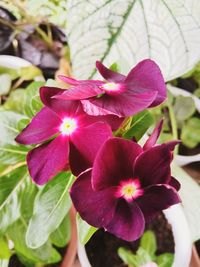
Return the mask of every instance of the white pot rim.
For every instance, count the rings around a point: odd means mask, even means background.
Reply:
[[[175,244],[175,248],[174,261],[172,267],[188,267],[190,262],[192,250],[192,242],[189,229],[188,224],[183,211],[181,204],[176,204],[165,210],[163,212],[170,225],[172,226],[172,231],[174,239]],[[82,267],[92,267],[89,261],[86,253],[85,246],[78,242],[78,256]]]

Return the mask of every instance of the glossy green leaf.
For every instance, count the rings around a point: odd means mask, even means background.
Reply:
[[[147,110],[145,110],[141,112],[134,116],[133,117],[129,128],[123,135],[124,138],[128,139],[135,138],[136,141],[139,141],[140,139],[151,125],[152,125],[154,121],[153,117],[149,111]]]
[[[10,225],[12,225],[21,215],[22,197],[26,190],[29,190],[30,180],[26,167],[22,167],[15,170],[7,175],[3,176],[0,177],[0,236],[3,235]],[[24,204],[28,205],[30,204],[25,202]]]
[[[11,254],[10,250],[8,246],[8,242],[5,238],[1,238],[0,241],[0,260],[3,259],[9,259],[11,255]]]
[[[193,148],[198,145],[199,142],[200,144],[200,119],[195,117],[190,119],[189,119],[183,126],[181,134],[181,139],[184,145],[185,145],[190,148]]]
[[[153,258],[157,249],[157,247],[155,235],[152,231],[148,230],[150,231],[146,231],[143,235],[140,242],[140,247],[141,247],[146,251],[147,251]]]
[[[24,261],[35,263],[44,263],[46,264],[51,263],[58,262],[61,258],[57,251],[53,248],[49,242],[48,242],[39,248],[37,249],[32,249],[27,246],[25,240],[25,236],[27,229],[27,225],[24,218],[21,216],[19,220],[13,224],[10,228],[8,232],[10,239],[14,242],[15,250],[18,256],[23,258],[23,262]]]
[[[0,111],[0,147],[4,147],[3,146],[8,144],[11,145],[15,145],[16,143],[14,140],[17,135],[19,132],[17,127],[18,121],[25,117],[23,115],[10,111]]]
[[[86,222],[83,220],[82,219],[78,213],[76,219],[77,224],[78,236],[80,242],[84,245],[87,243],[92,236],[98,229],[90,225]]]
[[[74,178],[70,173],[60,173],[54,178],[44,186],[37,196],[34,205],[34,211],[28,227],[26,238],[27,245],[31,248],[37,248],[44,244],[48,239],[51,233],[53,233],[59,226],[68,212],[71,206],[71,202],[70,197],[68,191]]]
[[[0,158],[1,162],[0,164],[8,165],[12,165],[17,163],[26,161],[26,157],[28,150],[28,148],[22,145],[5,145],[7,146],[0,147]]]
[[[173,263],[174,257],[174,255],[170,253],[165,253],[163,254],[159,256],[158,256],[156,261],[159,267],[171,267]]]
[[[195,103],[192,97],[188,97],[180,95],[175,98],[175,102],[174,109],[175,115],[177,119],[178,120],[183,121],[187,119],[192,116],[195,112],[196,108],[195,107]]]
[[[68,215],[65,216],[65,217],[58,228],[50,235],[50,239],[52,243],[58,247],[62,247],[66,246],[66,245],[69,241],[71,236],[71,232],[70,219]]]
[[[0,95],[4,95],[8,94],[11,87],[11,82],[12,82],[11,78],[9,74],[1,74],[0,77]]]

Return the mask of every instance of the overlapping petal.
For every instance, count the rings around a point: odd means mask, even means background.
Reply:
[[[48,108],[44,107],[32,120],[28,126],[16,137],[16,141],[19,143],[27,145],[34,144],[42,143],[42,142],[47,140],[58,132],[58,127],[60,123],[61,122],[59,117],[52,111]]]
[[[68,138],[60,135],[58,137],[51,141],[33,149],[28,153],[27,158],[27,162],[29,171],[32,178],[34,182],[40,185],[44,184],[50,180],[52,178],[58,173],[64,170],[65,170],[68,165],[69,143]]]
[[[136,201],[143,213],[146,221],[148,222],[153,219],[154,216],[159,212],[170,207],[172,205],[180,203],[180,198],[178,195],[176,190],[172,187],[166,184],[160,185],[162,184],[158,185],[153,185],[147,188],[146,188],[144,193],[140,198],[136,199]]]
[[[109,223],[110,224],[106,225],[105,229],[116,236],[127,241],[133,241],[139,238],[142,234],[144,232],[145,222],[143,214],[138,205],[134,202],[130,204],[126,203],[125,200],[121,199],[117,204],[115,211],[115,213],[112,219]]]
[[[111,138],[105,142],[100,149],[95,159],[93,167],[92,176],[92,182],[94,190],[101,190],[110,186],[117,186],[121,180],[133,177],[133,165],[135,160],[142,152],[142,148],[138,144],[131,141],[118,138]]]
[[[140,62],[130,71],[125,80],[125,84],[127,84],[129,88],[132,88],[132,90],[137,91],[142,93],[144,91],[149,91],[151,92],[156,91],[157,95],[155,99],[151,105],[149,106],[153,107],[156,106],[160,104],[166,99],[167,95],[165,82],[159,67],[155,62],[149,59],[147,59]]]
[[[120,83],[124,82],[124,81],[126,77],[126,76],[119,73],[111,70],[106,67],[99,61],[96,62],[96,67],[98,71],[102,76],[104,79],[110,82]]]
[[[158,138],[161,132],[163,123],[163,120],[161,120],[157,125],[153,131],[153,132],[146,142],[143,147],[144,150],[146,150],[152,147],[156,144]]]
[[[71,169],[74,175],[76,175],[76,176],[88,168],[91,167],[93,163],[97,153],[99,149],[104,143],[107,139],[112,137],[112,133],[111,128],[105,123],[101,122],[97,122],[89,126],[80,128],[75,131],[70,137],[70,163]]]
[[[70,194],[75,207],[83,219],[90,224],[96,227],[102,227],[107,224],[112,220],[115,210],[116,204],[116,199],[114,196],[115,188],[107,188],[104,190],[96,192],[92,190],[91,181],[91,170],[88,170],[80,175],[74,183],[70,191]]]
[[[135,163],[134,170],[134,177],[139,177],[143,187],[145,187],[154,184],[166,184],[170,181],[171,175],[170,165],[172,156],[172,154],[165,144],[161,144],[163,145],[158,145],[148,150],[147,150],[138,157]]]

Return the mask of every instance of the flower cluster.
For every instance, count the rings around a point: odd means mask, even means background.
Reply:
[[[159,145],[155,144],[162,128],[162,120],[158,125],[143,147],[133,141],[113,136],[113,131],[117,130],[127,116],[131,116],[147,108],[159,105],[166,99],[166,89],[163,77],[158,66],[152,60],[144,60],[129,72],[127,76],[122,75],[107,68],[101,63],[97,62],[97,69],[106,81],[94,80],[76,80],[68,77],[60,76],[63,81],[71,85],[68,90],[43,86],[40,90],[40,96],[44,106],[40,112],[34,117],[30,123],[16,138],[17,142],[27,145],[40,144],[27,154],[27,162],[30,174],[34,182],[41,185],[47,182],[59,172],[70,169],[74,175],[78,177],[72,186],[70,192],[73,203],[82,218],[90,224],[96,227],[102,227],[108,231],[125,240],[132,241],[140,237],[144,230],[145,223],[153,218],[156,213],[172,205],[180,202],[177,192],[180,186],[177,180],[171,176],[170,166],[173,156],[173,149],[178,142],[174,141]]]

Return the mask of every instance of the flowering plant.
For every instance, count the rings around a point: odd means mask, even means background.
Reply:
[[[172,141],[162,144],[156,144],[162,127],[162,120],[157,126],[142,148],[135,140],[125,140],[119,133],[131,116],[147,108],[159,105],[166,99],[166,89],[163,77],[157,64],[151,60],[144,60],[131,70],[127,76],[118,73],[108,69],[101,63],[97,61],[97,69],[107,81],[95,80],[83,80],[79,81],[68,77],[61,76],[61,79],[72,86],[66,90],[50,87],[40,87],[40,98],[45,106],[35,116],[24,130],[17,136],[16,141],[24,145],[41,144],[28,152],[27,161],[29,172],[34,182],[40,185],[44,184],[62,171],[71,170],[72,174],[78,176],[70,189],[70,193],[73,204],[83,220],[95,227],[101,227],[120,238],[129,241],[137,240],[144,232],[145,223],[150,221],[160,211],[180,202],[177,192],[180,186],[177,180],[171,176],[170,166],[173,156],[173,150],[178,141]]]

